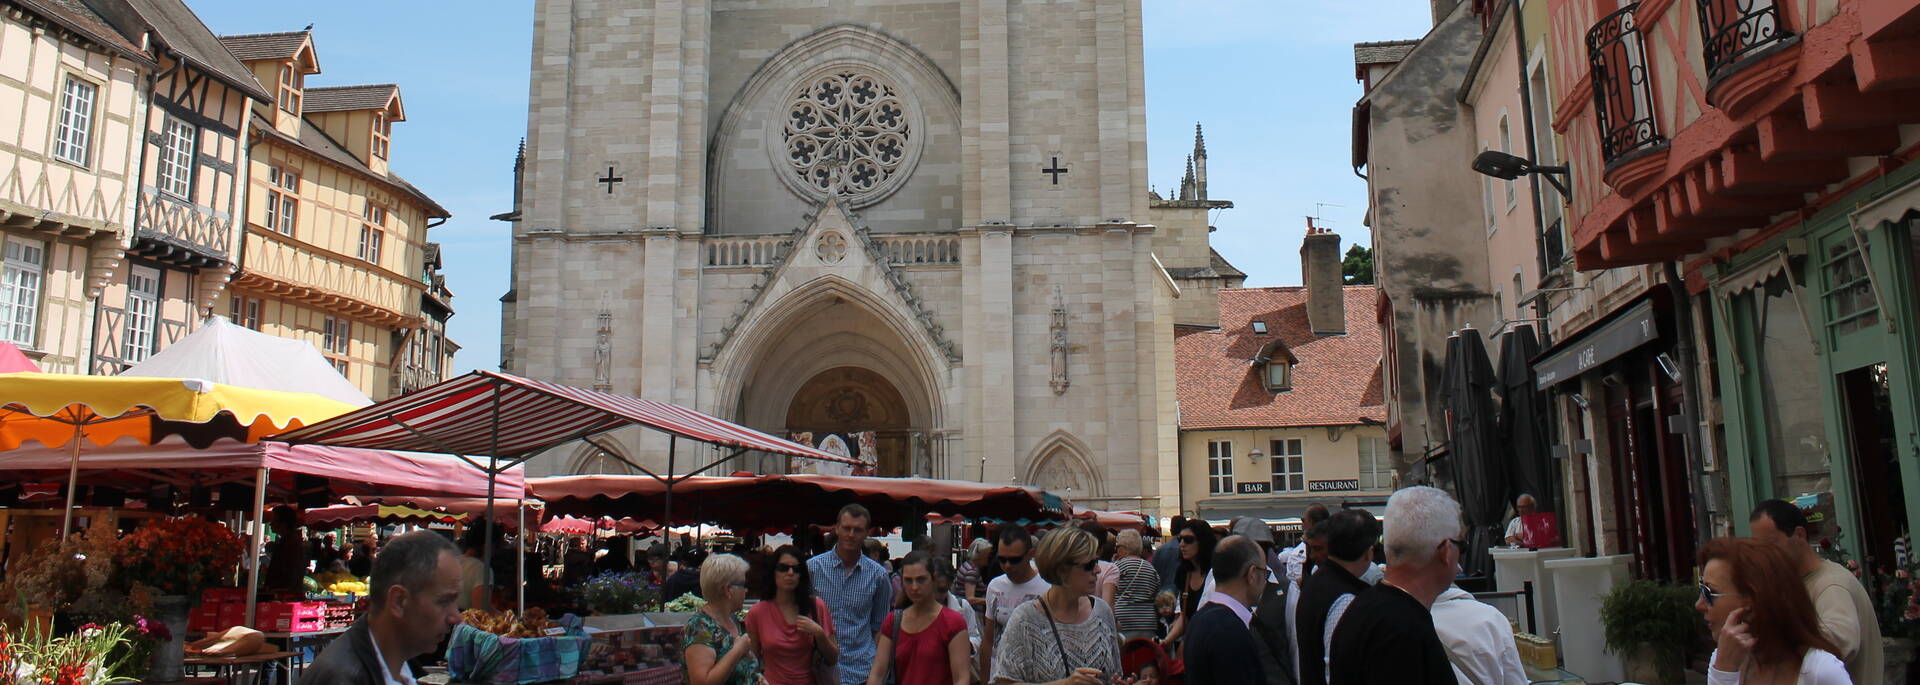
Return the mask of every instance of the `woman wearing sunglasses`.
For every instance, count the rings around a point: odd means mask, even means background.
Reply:
[[[946,593],[939,588],[934,577],[934,564],[927,552],[913,551],[901,562],[900,575],[909,606],[891,612],[883,622],[877,642],[876,654],[867,685],[967,685],[971,680],[971,643],[968,638],[966,619],[945,604]]]
[[[700,586],[707,603],[684,625],[683,654],[689,685],[755,685],[766,681],[760,677],[760,665],[755,653],[755,641],[735,618],[747,598],[746,572],[749,564],[740,557],[729,554],[717,554],[706,559],[700,567]]]
[[[1836,654],[1836,648],[1819,631],[1820,622],[1793,561],[1783,549],[1752,538],[1722,538],[1709,541],[1699,555],[1704,564],[1697,608],[1706,617],[1717,645],[1709,667],[1709,685],[1763,684],[1842,685],[1852,682]]]
[[[997,685],[1009,683],[1047,683],[1057,685],[1103,685],[1129,682],[1122,674],[1119,650],[1120,640],[1111,609],[1095,593],[1098,570],[1098,543],[1092,535],[1078,528],[1061,528],[1046,535],[1039,543],[1035,561],[1040,575],[1051,585],[1038,600],[1020,605],[1011,615],[993,661],[991,681]]]
[[[1217,538],[1210,524],[1200,519],[1188,519],[1182,528],[1175,531],[1180,555],[1180,562],[1176,576],[1176,590],[1179,601],[1176,609],[1177,615],[1163,642],[1176,645],[1185,633],[1187,618],[1196,612],[1204,599],[1213,593],[1212,557]]]
[[[755,644],[759,645],[764,676],[770,685],[838,685],[837,667],[838,651],[831,615],[824,601],[814,595],[808,568],[797,547],[785,544],[774,552],[772,568],[759,592],[762,600],[749,610],[745,622]]]

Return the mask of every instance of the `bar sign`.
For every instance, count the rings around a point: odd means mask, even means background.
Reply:
[[[1271,492],[1271,483],[1264,481],[1257,481],[1253,482],[1237,482],[1237,494],[1265,494]]]

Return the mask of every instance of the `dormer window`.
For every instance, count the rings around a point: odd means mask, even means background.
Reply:
[[[281,110],[298,117],[301,113],[301,93],[303,89],[304,74],[300,73],[295,64],[290,62],[283,64],[279,86],[278,103]]]
[[[1280,340],[1274,340],[1264,345],[1256,356],[1249,360],[1249,365],[1257,370],[1264,386],[1268,392],[1277,393],[1290,391],[1292,383],[1292,366],[1298,361]]]
[[[1292,363],[1285,360],[1270,360],[1264,364],[1264,381],[1267,391],[1275,393],[1291,391],[1291,371]]]
[[[1254,334],[1262,335],[1266,335],[1268,331],[1265,321],[1251,321],[1251,329]]]
[[[391,121],[385,112],[375,112],[372,135],[372,155],[382,159],[388,159]]]

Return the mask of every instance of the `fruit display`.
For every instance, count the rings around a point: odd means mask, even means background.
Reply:
[[[664,608],[666,612],[677,613],[689,613],[700,610],[706,603],[704,599],[692,593],[687,593],[666,603]]]
[[[490,612],[479,609],[469,609],[462,613],[462,619],[464,623],[482,631],[509,638],[524,638],[541,637],[547,634],[548,629],[556,628],[560,626],[548,617],[544,610],[538,607],[531,607],[522,615],[516,616],[515,611],[509,610]]]
[[[352,580],[335,581],[325,587],[325,591],[334,594],[367,594],[369,590],[369,585],[366,581]]]

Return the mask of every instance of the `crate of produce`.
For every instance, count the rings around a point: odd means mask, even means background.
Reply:
[[[244,602],[246,598],[245,592],[239,588],[221,587],[204,589],[201,594],[202,603]]]
[[[349,626],[356,620],[354,603],[328,602],[323,604],[323,625],[328,628],[341,628]]]
[[[529,609],[529,616],[516,618],[509,612],[494,614],[470,611],[462,624],[456,626],[449,639],[447,654],[448,672],[454,681],[505,685],[518,685],[571,678],[578,673],[581,663],[592,643],[583,630],[578,617],[567,615],[557,622],[546,620],[543,614]]]
[[[279,632],[294,633],[318,631],[326,627],[324,621],[324,604],[316,602],[269,602],[257,604],[255,628],[268,632]]]
[[[223,603],[204,601],[192,609],[189,614],[188,629],[191,632],[209,633],[217,631],[222,627],[218,625]]]

